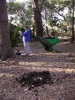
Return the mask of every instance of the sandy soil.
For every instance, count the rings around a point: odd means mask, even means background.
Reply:
[[[30,56],[26,57],[20,55],[16,55],[14,59],[11,58],[4,61],[0,61],[0,100],[75,100],[75,43],[72,44],[68,41],[58,41],[60,42],[53,47],[57,49],[62,52],[60,53],[48,52],[44,50],[43,46],[38,41],[34,42],[34,41],[30,43],[31,51],[31,52]],[[54,83],[52,85],[48,84],[44,84],[40,86],[36,87],[32,88],[34,89],[28,90],[29,89],[25,86],[21,87],[21,84],[16,81],[15,78],[17,78],[23,74],[23,73],[28,72],[33,72],[35,71],[37,72],[42,71],[49,71],[51,75],[52,79]],[[16,50],[14,51],[19,50],[23,55],[24,51],[22,44],[21,46],[17,47],[13,50]]]

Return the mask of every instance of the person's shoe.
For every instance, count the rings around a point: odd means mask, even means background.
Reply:
[[[25,54],[24,56],[29,56]]]
[[[29,56],[30,54],[31,53],[27,54],[20,54],[23,56]]]
[[[31,54],[26,54],[23,56],[29,56]]]
[[[22,54],[22,56],[29,56],[31,54]]]

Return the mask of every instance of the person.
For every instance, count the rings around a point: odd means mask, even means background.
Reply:
[[[30,54],[30,45],[29,47],[30,39],[30,30],[28,26],[26,26],[24,27],[25,31],[26,32],[20,32],[21,36],[22,34],[23,39],[23,43],[25,52],[25,56],[31,55]]]

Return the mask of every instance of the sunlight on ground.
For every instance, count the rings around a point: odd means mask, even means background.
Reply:
[[[49,64],[48,62],[30,62],[30,63],[29,62],[19,62],[20,66],[24,66],[25,65],[25,69],[31,70],[32,69],[33,71],[36,71],[37,70],[38,71],[39,70],[39,71],[47,70],[51,72],[65,72],[65,73],[75,73],[75,69],[74,68],[71,68],[69,67],[68,63],[65,64],[65,63],[63,63],[61,64],[61,63],[59,63],[57,62],[57,63],[55,62],[55,63],[53,62],[53,63],[50,62]],[[63,68],[61,67],[62,66],[62,64],[65,66]],[[70,67],[73,63],[70,63]],[[56,65],[59,65],[59,66],[56,66]],[[59,67],[57,68],[57,67]],[[48,64],[48,65],[47,64]],[[47,66],[46,65],[47,65]]]
[[[4,76],[4,75],[8,77],[10,77],[14,76],[14,74],[10,74],[4,73],[0,73],[0,77]]]

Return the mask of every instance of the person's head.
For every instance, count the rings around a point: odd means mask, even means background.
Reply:
[[[25,26],[24,29],[26,30],[30,27],[27,26]]]

